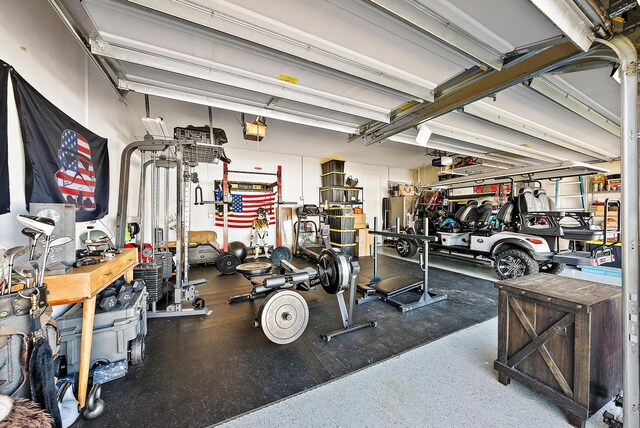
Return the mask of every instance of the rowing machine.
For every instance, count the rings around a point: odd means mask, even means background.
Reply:
[[[322,335],[323,340],[329,341],[333,338],[346,333],[378,325],[375,321],[354,325],[353,321],[358,273],[360,269],[358,262],[350,258],[339,249],[324,249],[320,255],[317,270],[312,268],[299,269],[285,259],[274,260],[275,264],[283,269],[285,273],[280,275],[270,274],[271,266],[267,263],[249,263],[238,266],[237,270],[251,281],[253,288],[250,294],[229,298],[229,303],[253,300],[260,297],[266,297],[258,312],[253,326],[261,328],[268,339],[277,344],[285,344],[293,342],[303,334],[308,323],[309,315],[308,305],[300,293],[293,291],[308,291],[316,288],[319,283],[326,292],[337,296],[342,319],[343,329]],[[350,290],[350,303],[348,309],[343,295],[346,290]]]

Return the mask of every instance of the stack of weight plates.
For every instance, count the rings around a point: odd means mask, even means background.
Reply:
[[[167,279],[171,278],[173,269],[172,258],[173,256],[171,252],[167,251],[156,251],[154,259],[155,264],[162,267],[162,278]]]
[[[162,266],[151,263],[142,263],[135,267],[133,272],[134,280],[144,280],[146,285],[146,289],[148,293],[147,302],[149,303],[158,302],[162,296],[163,293]]]

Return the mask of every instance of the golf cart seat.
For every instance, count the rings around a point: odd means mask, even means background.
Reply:
[[[536,197],[532,188],[528,187],[521,188],[517,200],[517,207],[519,212],[520,220],[519,232],[542,236],[555,236],[560,237],[564,234],[562,228],[557,221],[562,217],[560,213],[548,209],[544,210],[543,208],[550,208],[552,203],[546,195],[546,192],[540,194],[541,198]],[[544,202],[540,201],[546,199]]]
[[[513,198],[509,197],[507,201],[498,211],[496,218],[499,223],[502,230],[509,229],[513,228],[514,216],[516,207],[514,201],[513,203]]]
[[[536,204],[539,208],[538,211],[552,212],[558,215],[556,218],[559,221],[564,218],[570,218],[574,220],[574,225],[561,224],[562,236],[564,239],[580,241],[595,240],[602,239],[603,230],[591,230],[589,222],[593,215],[592,213],[584,211],[557,211],[554,202],[548,197],[545,189],[540,188],[534,191],[534,195],[536,199]]]
[[[493,211],[493,206],[490,200],[484,200],[480,205],[475,212],[475,222],[477,226],[485,226],[487,223]]]
[[[465,205],[457,210],[454,216],[454,218],[461,227],[459,231],[463,231],[473,229],[472,225],[477,215],[478,201],[473,200],[469,200]]]

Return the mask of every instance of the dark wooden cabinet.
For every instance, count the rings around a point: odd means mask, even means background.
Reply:
[[[566,411],[570,424],[582,427],[587,419],[622,390],[622,368],[621,291],[619,287],[550,274],[538,274],[496,282],[495,286],[499,289],[499,312],[498,355],[493,367],[499,372],[499,381],[506,386],[513,379],[546,396]]]

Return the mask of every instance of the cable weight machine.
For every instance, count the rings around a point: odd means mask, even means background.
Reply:
[[[151,302],[152,310],[147,316],[156,317],[208,315],[212,312],[204,306],[204,301],[196,296],[195,286],[206,281],[189,281],[188,245],[188,237],[190,213],[190,199],[192,176],[191,169],[200,163],[216,163],[221,159],[227,159],[221,146],[212,144],[206,144],[190,139],[154,139],[148,134],[144,140],[131,143],[124,150],[121,157],[120,190],[116,223],[116,246],[121,247],[125,246],[125,232],[127,228],[128,199],[132,156],[136,151],[140,151],[141,161],[140,198],[138,202],[142,231],[144,231],[146,197],[146,168],[153,165],[150,189],[152,210],[151,221],[152,235],[150,247],[144,248],[142,254],[144,263],[140,265],[141,269],[147,269],[149,274],[155,279],[154,269],[158,266],[157,249],[157,220],[159,212],[159,170],[163,168],[165,175],[165,203],[168,203],[170,195],[170,171],[175,170],[176,194],[176,274],[174,288],[174,302],[168,305],[165,311],[156,311],[155,302]],[[165,227],[162,240],[166,249],[169,228],[167,208],[165,204]],[[192,303],[194,309],[182,307],[185,301]],[[151,158],[148,162],[144,161],[147,155]]]

